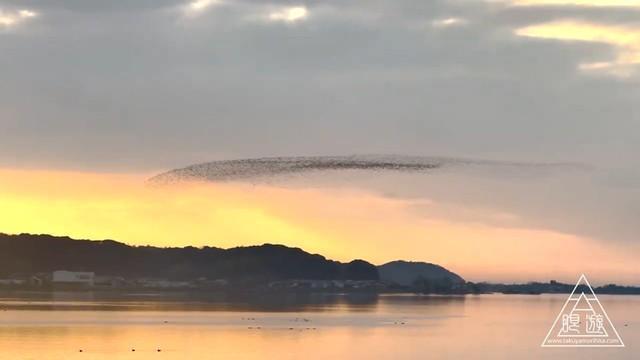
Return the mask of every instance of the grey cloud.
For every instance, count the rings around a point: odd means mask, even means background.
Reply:
[[[245,15],[270,4],[294,5],[288,2],[228,2],[187,20],[178,9],[187,2],[25,2],[25,6],[43,9],[43,16],[14,34],[0,35],[0,66],[3,70],[3,84],[0,88],[0,164],[145,171],[213,159],[300,154],[384,153],[389,152],[422,155],[476,156],[509,160],[604,162],[624,166],[638,163],[637,79],[588,78],[575,70],[579,62],[610,58],[613,49],[597,44],[569,44],[514,37],[513,28],[562,15],[562,9],[553,16],[548,9],[512,9],[480,2],[406,1],[344,1],[304,2],[316,16],[294,25],[249,21]],[[464,28],[434,29],[428,26],[433,19],[457,15],[470,21]]]
[[[24,8],[30,8],[37,9],[41,11],[66,11],[83,14],[98,13],[128,12],[133,13],[144,11],[154,10],[181,5],[186,2],[179,0],[140,0],[124,1],[120,0],[112,1],[90,0],[3,0],[1,5]]]
[[[187,1],[0,1],[0,8],[32,8],[43,15],[9,33],[0,33],[0,166],[57,167],[103,171],[151,172],[206,161],[258,157],[326,154],[379,153],[411,154],[430,163],[426,155],[454,158],[485,158],[518,163],[579,162],[597,166],[596,170],[517,168],[493,165],[442,166],[424,171],[397,172],[376,170],[376,176],[357,176],[346,183],[410,201],[415,209],[430,217],[447,210],[460,221],[495,222],[503,226],[539,227],[626,244],[637,241],[640,135],[638,128],[639,78],[588,77],[575,70],[578,63],[612,58],[614,49],[601,44],[557,42],[516,37],[513,32],[518,27],[571,17],[624,26],[637,22],[637,10],[534,7],[514,8],[481,2],[403,0],[295,2],[230,1],[188,18],[181,10]],[[287,6],[305,4],[312,12],[308,20],[293,24],[269,23],[251,18],[275,5]],[[467,19],[466,26],[438,29],[429,26],[433,20],[453,16]],[[313,185],[322,171],[313,171],[290,181],[301,186]],[[429,206],[427,199],[439,203],[438,210]],[[514,217],[491,216],[504,213]]]

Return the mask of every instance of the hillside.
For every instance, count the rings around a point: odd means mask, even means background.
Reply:
[[[378,267],[380,280],[390,283],[405,287],[419,288],[430,291],[438,291],[440,288],[445,289],[463,285],[465,281],[462,277],[438,265],[421,262],[411,262],[399,260],[387,263]]]
[[[378,280],[378,272],[375,266],[360,259],[345,263],[329,260],[322,256],[308,253],[298,248],[267,244],[259,246],[239,247],[227,249],[208,247],[161,248],[148,246],[131,246],[111,240],[98,241],[84,240],[76,240],[66,237],[56,237],[48,235],[32,235],[28,234],[12,235],[0,234],[0,277],[16,274],[31,274],[59,270],[82,271],[91,271],[98,274],[128,277],[148,277],[181,280],[201,278],[256,282],[290,279],[337,280]]]

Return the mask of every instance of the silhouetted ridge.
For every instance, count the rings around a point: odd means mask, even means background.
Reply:
[[[464,284],[465,280],[458,275],[448,270],[441,266],[429,263],[421,262],[412,262],[399,260],[387,263],[378,267],[381,280],[397,284],[403,286],[423,286],[425,283],[450,286]]]
[[[149,246],[131,246],[111,240],[96,241],[86,240],[75,240],[68,237],[57,237],[46,235],[32,235],[28,234],[12,235],[0,234],[0,277],[12,274],[31,274],[58,270],[85,271],[127,277],[144,277],[183,280],[201,278],[256,282],[289,279],[338,280],[378,280],[378,272],[375,266],[361,260],[356,260],[346,264],[330,260],[320,255],[307,253],[301,249],[272,244],[224,249],[209,247],[160,248]]]

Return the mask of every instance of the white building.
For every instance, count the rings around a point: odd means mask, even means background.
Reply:
[[[187,281],[174,281],[163,279],[140,279],[136,282],[140,285],[147,288],[183,288],[194,287],[191,283]]]
[[[93,286],[94,282],[95,274],[92,272],[77,272],[61,270],[53,271],[52,282],[55,284],[69,284],[82,285]]]
[[[0,285],[6,285],[8,286],[13,285],[22,285],[26,283],[26,280],[18,279],[0,279]]]

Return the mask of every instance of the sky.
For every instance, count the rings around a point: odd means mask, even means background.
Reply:
[[[472,280],[572,280],[585,271],[590,279],[637,284],[640,225],[640,156],[640,0],[356,0],[296,1],[216,0],[172,1],[0,0],[0,231],[48,233],[95,239],[111,238],[133,244],[234,246],[273,242],[302,247],[343,261],[358,257],[379,263],[399,258],[437,262]],[[207,161],[275,156],[348,155],[352,154],[397,154],[483,160],[472,166],[452,166],[426,174],[387,172],[333,172],[265,181],[255,179],[153,187],[145,179],[169,170]]]

